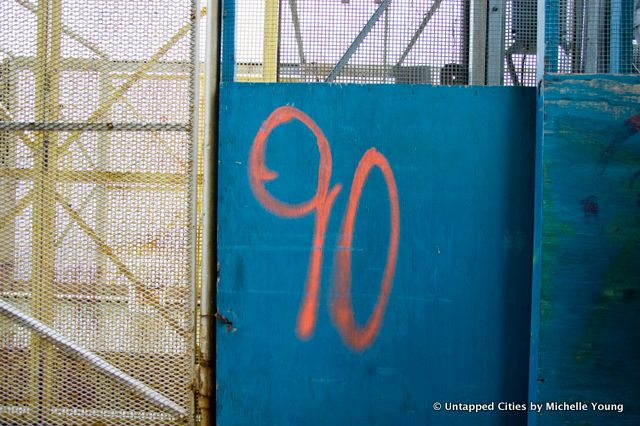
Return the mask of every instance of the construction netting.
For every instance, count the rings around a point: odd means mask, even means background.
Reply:
[[[190,424],[194,422],[193,376],[195,352],[195,202],[196,175],[194,168],[195,103],[198,5],[192,0],[4,0],[0,1],[0,285],[0,424],[27,425]]]
[[[223,79],[236,81],[374,83],[390,84],[397,83],[446,85],[535,85],[537,6],[536,0],[237,0],[225,3],[224,27],[225,55]]]
[[[545,71],[553,73],[567,73],[574,74],[593,73],[636,74],[640,72],[640,52],[637,45],[640,40],[640,0],[547,0],[545,4]]]

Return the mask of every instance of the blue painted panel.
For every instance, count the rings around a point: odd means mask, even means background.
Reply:
[[[527,412],[494,411],[477,414],[433,410],[433,402],[527,403],[531,279],[535,97],[533,88],[478,88],[413,86],[257,85],[232,83],[221,85],[219,176],[219,236],[220,280],[216,304],[223,320],[217,328],[217,424],[330,425],[467,425],[524,424]],[[323,249],[322,274],[315,330],[305,341],[298,338],[296,327],[309,266],[316,215],[312,212],[303,217],[282,217],[272,213],[251,188],[249,160],[255,138],[268,116],[285,104],[306,113],[325,134],[332,154],[330,186],[343,185],[330,211],[324,245],[315,245],[316,252]],[[377,302],[389,247],[391,206],[386,182],[380,169],[373,167],[359,200],[351,245],[344,243],[341,230],[356,167],[371,147],[387,159],[397,187],[399,214],[399,243],[393,283],[378,333],[368,346],[357,348],[340,334],[341,318],[334,315],[341,293],[335,272],[345,265],[335,260],[348,250],[352,258],[350,295],[356,322],[363,327]],[[279,175],[264,186],[274,197],[295,205],[311,198],[318,185],[319,154],[313,133],[297,120],[275,127],[267,139],[264,162]]]
[[[538,372],[531,380],[536,384],[538,401],[584,402],[588,404],[585,411],[545,411],[538,416],[538,425],[584,424],[589,425],[640,425],[640,405],[638,399],[640,384],[639,294],[640,288],[640,131],[640,78],[615,76],[549,76],[545,78],[544,100],[543,191],[541,281],[541,299],[539,308],[540,324],[539,329]],[[624,404],[622,413],[618,412],[620,406],[613,406],[614,411],[595,411],[590,403]]]

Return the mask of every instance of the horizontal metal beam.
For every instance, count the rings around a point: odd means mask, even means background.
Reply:
[[[185,185],[188,181],[189,175],[182,173],[137,172],[128,172],[106,171],[96,170],[80,171],[60,169],[56,171],[56,182],[80,182],[98,184],[109,186],[116,185],[121,189],[127,189],[136,190],[142,188],[136,187],[129,188],[120,186],[128,184],[145,184],[158,188],[167,187],[167,190],[174,190],[173,186]],[[14,178],[24,180],[33,180],[41,178],[41,172],[33,169],[0,167],[0,177],[5,178]],[[31,201],[32,195],[21,198],[18,204],[27,203]],[[18,209],[17,205],[11,209]],[[181,191],[185,188],[179,188]]]
[[[177,404],[149,386],[129,375],[96,354],[82,347],[35,318],[21,311],[10,304],[0,299],[0,312],[16,322],[41,336],[69,354],[86,362],[93,367],[126,387],[158,407],[166,410],[181,418],[185,418],[188,413],[185,408]]]
[[[287,80],[294,81],[298,79],[310,78],[323,80],[328,73],[332,70],[335,64],[314,62],[315,63],[307,63],[303,65],[298,63],[283,63],[279,65],[279,75],[283,82]],[[343,69],[343,73],[351,77],[362,78],[384,78],[388,73],[388,68],[381,64],[347,64]],[[236,67],[238,78],[248,81],[257,81],[261,76],[261,69],[262,65],[259,63],[238,63]]]
[[[80,301],[88,301],[104,305],[113,304],[123,304],[132,305],[131,297],[127,294],[87,294],[87,289],[92,289],[96,287],[96,282],[85,282],[81,283],[73,282],[57,282],[55,286],[66,293],[55,293],[51,296],[62,303]],[[33,297],[33,293],[29,291],[9,291],[0,291],[0,297],[16,299],[28,300]],[[23,281],[15,280],[3,285],[8,288],[21,289],[27,288],[32,285],[32,281]],[[180,309],[184,304],[184,299],[168,297],[162,301],[166,305],[175,306]],[[160,352],[165,348],[159,347]],[[115,282],[111,286],[118,286]]]
[[[183,73],[188,76],[190,72],[191,62],[169,61],[157,61],[150,63],[147,61],[122,61],[116,60],[106,61],[98,59],[86,58],[69,58],[61,57],[59,66],[61,70],[66,71],[105,72],[106,71],[110,73],[135,73],[141,66],[146,65],[143,77],[147,75],[154,77],[158,75],[167,74],[172,75]],[[30,69],[32,70],[41,65],[37,56],[10,56],[0,62],[4,66],[19,70],[24,69]]]
[[[79,122],[75,123],[65,122],[50,123],[42,122],[22,122],[0,121],[0,131],[183,131],[187,132],[190,131],[190,125],[181,123],[136,123],[126,122],[122,123],[100,122],[96,123],[88,122]]]

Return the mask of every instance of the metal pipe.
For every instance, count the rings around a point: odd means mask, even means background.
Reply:
[[[213,326],[217,272],[217,173],[219,98],[221,37],[221,0],[207,0],[206,43],[204,97],[204,124],[202,207],[201,225],[202,257],[200,315],[200,364],[198,368],[198,402],[202,417],[202,425],[214,425],[214,418],[210,408],[214,386],[213,373],[215,362],[215,332]]]
[[[471,0],[470,21],[471,44],[470,49],[470,75],[469,82],[473,85],[485,85],[486,81],[485,76],[486,57],[487,21],[487,0]]]
[[[122,384],[135,393],[142,396],[148,401],[159,407],[167,410],[181,418],[187,415],[187,410],[144,383],[130,376],[98,355],[80,346],[37,319],[19,310],[12,305],[0,299],[0,313],[1,313],[46,339],[70,355],[81,359],[106,375]]]
[[[390,4],[392,0],[384,0],[383,3],[379,6],[349,47],[325,80],[325,82],[333,82],[344,67],[348,62],[359,46],[366,37],[380,17]]]
[[[191,136],[192,144],[190,157],[191,161],[190,192],[190,202],[191,214],[189,226],[190,261],[191,295],[191,321],[194,331],[198,330],[197,305],[197,288],[199,272],[198,267],[198,205],[199,183],[198,175],[199,171],[200,125],[200,34],[200,22],[202,17],[197,17],[191,34],[189,50],[192,61],[191,76],[189,87],[189,106],[193,109],[190,117],[191,127]],[[197,362],[197,332],[194,332],[192,343],[193,357],[192,383],[196,384]],[[191,0],[191,12],[193,16],[197,16],[198,0]],[[195,408],[193,414],[194,423],[197,423]],[[192,402],[196,404],[197,400]]]

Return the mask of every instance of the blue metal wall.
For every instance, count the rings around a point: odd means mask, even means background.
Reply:
[[[433,410],[434,402],[527,402],[533,208],[535,97],[533,89],[411,86],[258,85],[223,83],[221,89],[219,176],[219,241],[220,279],[217,300],[220,321],[217,331],[217,424],[419,425],[520,424],[526,422],[526,412],[457,413]],[[378,301],[392,237],[393,190],[379,167],[372,167],[358,200],[352,243],[344,243],[344,220],[355,172],[372,147],[387,161],[397,188],[399,239],[392,284],[376,333],[361,346],[343,329],[345,252],[351,253],[349,294],[357,328],[365,326]],[[325,151],[322,169],[329,189],[342,185],[328,214],[323,243],[313,242],[319,211],[290,208],[320,193],[327,200],[318,182],[320,156],[312,129],[324,133],[333,159],[328,179]],[[315,326],[303,339],[297,328],[311,256],[323,253]],[[277,108],[287,105],[305,113],[317,126],[294,119],[278,125],[265,121]],[[290,204],[280,209],[256,189],[262,185],[274,199]],[[263,158],[256,136],[266,139]],[[260,158],[277,176],[264,173]]]
[[[538,365],[531,373],[531,384],[538,402],[578,402],[586,404],[580,410],[548,410],[531,417],[531,424],[548,425],[580,424],[597,425],[640,425],[638,394],[640,380],[639,299],[640,284],[640,78],[630,76],[578,75],[564,76],[550,75],[545,78],[544,95],[543,152],[541,158],[542,217],[538,224],[541,240],[539,261],[540,275],[534,282],[534,292],[539,292],[540,300],[533,308],[534,351],[532,360]]]

